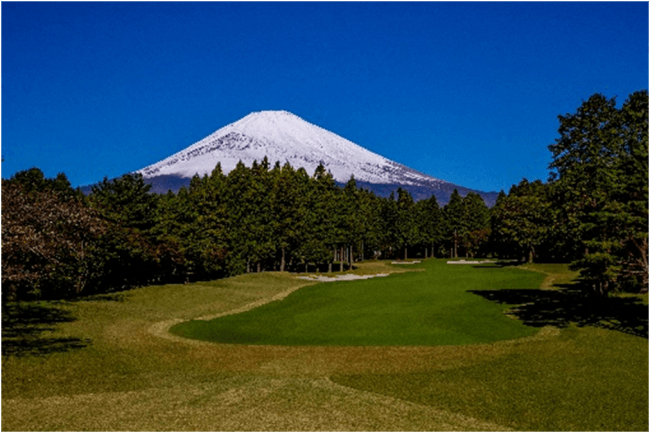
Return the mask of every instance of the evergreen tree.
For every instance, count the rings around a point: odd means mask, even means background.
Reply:
[[[416,221],[415,205],[411,195],[408,191],[398,188],[397,209],[397,226],[395,230],[397,234],[396,238],[397,242],[396,246],[402,250],[404,254],[404,259],[408,259],[408,248],[419,243],[420,239],[418,228]]]
[[[127,174],[119,178],[109,180],[105,177],[102,182],[92,187],[92,192],[89,198],[94,208],[98,210],[105,219],[121,227],[134,229],[141,233],[145,233],[153,227],[155,223],[156,196],[149,193],[151,185],[146,184],[141,174]]]
[[[513,185],[507,197],[502,196],[492,211],[492,227],[495,237],[501,242],[501,246],[509,249],[514,252],[517,258],[526,261],[533,261],[539,254],[540,248],[546,243],[551,224],[550,204],[548,200],[548,187],[539,180],[531,183],[524,178],[518,185]]]
[[[315,237],[322,240],[322,246],[326,250],[323,254],[323,259],[328,265],[328,272],[332,272],[337,249],[340,243],[340,237],[339,199],[341,194],[340,190],[336,185],[335,181],[331,173],[327,172],[321,163],[315,170],[312,182],[310,182],[311,188],[309,207],[309,214],[312,218],[310,222],[311,229],[310,234]]]
[[[500,258],[513,258],[513,253],[515,249],[512,240],[506,235],[502,229],[503,223],[501,216],[504,211],[504,208],[506,204],[507,196],[505,192],[501,190],[498,195],[494,206],[490,210],[490,237],[489,239],[491,252],[495,254]]]
[[[421,235],[421,242],[424,248],[424,256],[435,257],[435,247],[441,239],[445,230],[442,213],[434,194],[429,199],[416,202],[418,231]]]
[[[381,239],[383,227],[381,219],[381,205],[379,199],[371,192],[364,189],[360,189],[358,199],[358,217],[361,224],[361,242],[359,256],[363,261],[367,256],[374,257],[374,252],[380,249]]]
[[[462,238],[466,231],[466,209],[463,205],[462,197],[455,188],[450,197],[450,200],[444,208],[444,212],[443,212],[446,223],[447,232],[445,237],[450,245],[451,257],[455,258],[458,257],[458,246]]]
[[[401,239],[399,229],[399,214],[396,200],[392,191],[390,195],[387,199],[381,199],[381,208],[382,220],[384,225],[382,245],[383,256],[393,257],[399,254],[399,249],[401,245]]]
[[[354,253],[356,246],[360,244],[363,237],[364,224],[361,220],[363,213],[361,207],[361,196],[353,175],[343,188],[341,212],[341,226],[343,246],[345,248],[348,261],[348,268],[352,270]]]
[[[560,219],[570,225],[573,239],[584,247],[584,256],[572,264],[574,269],[580,270],[583,280],[597,292],[603,294],[617,288],[624,281],[637,285],[647,283],[647,220],[648,196],[647,191],[648,173],[647,169],[648,139],[648,99],[647,90],[630,95],[620,111],[615,108],[616,101],[599,94],[593,95],[579,107],[576,113],[560,116],[560,136],[549,148],[553,155],[551,179],[554,183],[553,187],[555,203],[561,211]]]
[[[251,202],[251,209],[255,212],[248,215],[248,225],[253,252],[252,258],[256,264],[258,273],[263,270],[271,263],[275,260],[276,247],[275,243],[273,227],[273,180],[270,171],[270,165],[267,157],[264,157],[260,164],[253,163],[251,170],[252,174],[252,181],[249,199]]]
[[[475,193],[469,192],[462,202],[463,203],[465,219],[464,224],[464,232],[461,239],[462,245],[467,255],[474,257],[482,248],[484,252],[490,233],[490,216],[489,209],[485,204],[481,196]]]
[[[158,196],[149,193],[150,185],[146,184],[141,174],[128,174],[110,181],[106,178],[100,183],[92,187],[92,192],[88,198],[91,205],[108,224],[108,229],[100,238],[104,252],[102,288],[98,290],[124,289],[156,281],[159,268],[156,253],[155,236],[153,230],[157,217]]]
[[[202,178],[196,176],[192,179],[188,190],[179,196],[180,213],[179,217],[184,221],[184,225],[181,229],[182,235],[179,239],[186,262],[186,270],[194,279],[209,279],[226,275],[226,259],[228,248],[228,218],[226,204],[225,184],[226,178],[223,174],[219,163],[210,175],[206,175]]]
[[[238,274],[251,271],[251,263],[255,261],[254,252],[253,240],[248,226],[252,223],[251,214],[255,214],[254,204],[250,199],[252,194],[251,189],[252,178],[251,171],[240,161],[232,171],[228,174],[226,182],[226,203],[232,225],[229,233],[230,243],[229,254],[227,258],[229,271],[232,274]]]
[[[307,222],[307,196],[296,172],[288,162],[280,168],[278,163],[273,171],[274,187],[273,216],[274,214],[273,228],[276,245],[280,254],[279,263],[279,270],[284,272],[287,268],[287,261],[300,247],[304,240]]]
[[[648,286],[648,225],[648,128],[648,91],[640,91],[630,95],[621,108],[619,120],[623,142],[623,148],[618,161],[617,171],[619,180],[616,185],[617,189],[612,192],[613,201],[619,203],[620,208],[615,210],[615,214],[621,216],[618,226],[618,236],[621,241],[621,247],[618,251],[618,258],[621,264],[620,281],[624,288],[636,289]]]

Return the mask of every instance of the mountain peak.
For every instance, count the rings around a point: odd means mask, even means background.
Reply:
[[[290,112],[283,110],[266,110],[260,111],[252,112],[246,116],[236,123],[243,121],[298,121],[308,123],[303,119],[296,115]]]
[[[269,110],[253,112],[237,121],[223,127],[202,140],[159,162],[137,171],[147,179],[159,177],[190,178],[197,174],[201,176],[211,173],[217,163],[221,163],[224,174],[228,174],[241,161],[249,168],[255,160],[260,161],[266,156],[271,164],[288,162],[295,168],[303,168],[311,175],[321,162],[339,183],[346,183],[353,174],[357,182],[397,186],[408,186],[429,189],[451,184],[416,171],[390,160],[284,110]]]
[[[177,153],[157,163],[140,170],[145,178],[162,175],[173,175],[190,178],[195,174],[203,175],[211,172],[217,162],[221,162],[222,168],[226,174],[235,167],[240,160],[250,166],[254,160],[260,161],[266,155],[272,164],[279,160],[282,164],[288,162],[296,168],[303,167],[311,174],[322,161],[338,182],[347,182],[353,174],[356,180],[377,183],[413,184],[434,182],[438,180],[391,161],[333,133],[308,122],[294,114],[283,110],[268,110],[251,113],[243,118],[222,128],[200,141]]]
[[[294,114],[285,110],[260,110],[262,111],[258,111],[250,113],[249,116],[251,115],[268,116],[288,116],[299,117]]]

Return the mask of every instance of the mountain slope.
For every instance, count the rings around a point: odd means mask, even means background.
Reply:
[[[171,156],[138,171],[152,185],[155,192],[165,192],[169,189],[176,190],[189,183],[189,179],[196,174],[209,174],[220,161],[224,173],[229,173],[240,160],[247,166],[251,166],[254,160],[261,161],[266,155],[271,164],[288,162],[295,168],[303,167],[310,175],[321,162],[340,184],[347,182],[353,174],[361,187],[375,191],[378,195],[386,196],[399,187],[410,190],[416,199],[427,198],[434,193],[441,203],[446,203],[454,187],[463,195],[472,190],[451,184],[416,171],[372,152],[346,139],[306,121],[295,115],[285,111],[262,111],[253,113],[218,130],[209,136]],[[490,207],[496,198],[496,193],[486,193],[475,191],[483,196]]]

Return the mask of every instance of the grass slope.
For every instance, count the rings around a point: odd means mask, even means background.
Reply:
[[[2,429],[6,431],[299,431],[387,431],[592,430],[648,430],[648,339],[598,327],[598,322],[572,323],[571,315],[529,338],[478,344],[445,346],[298,346],[220,345],[191,340],[176,341],[155,336],[150,330],[161,322],[215,315],[268,299],[293,288],[307,291],[317,287],[286,273],[263,273],[210,282],[146,287],[112,295],[86,298],[71,302],[46,302],[4,306],[2,341]],[[576,275],[566,272],[566,266],[528,265],[530,269],[544,273],[546,290],[525,289],[535,294],[559,293],[553,282],[565,284]],[[355,272],[371,274],[398,269],[382,262],[363,263]],[[504,282],[491,288],[522,289],[522,284]],[[526,310],[537,321],[551,309]],[[501,317],[504,304],[494,303],[494,315]],[[647,294],[643,316],[647,336]],[[487,298],[467,293],[485,305]],[[436,263],[423,265],[436,273]],[[556,313],[543,323],[554,324]],[[555,297],[550,305],[562,306]],[[578,310],[570,313],[584,318]]]
[[[513,320],[502,314],[504,307],[488,301],[468,291],[509,288],[526,289],[539,287],[544,278],[542,274],[510,268],[446,265],[446,261],[426,261],[420,267],[425,272],[414,272],[360,281],[324,283],[300,290],[281,301],[274,302],[244,313],[222,317],[208,321],[198,319],[173,326],[171,332],[179,336],[223,343],[285,345],[389,345],[393,346],[414,345],[456,345],[482,343],[530,336],[538,330]]]
[[[592,328],[582,329],[570,328],[562,331],[557,339],[521,343],[491,361],[447,369],[434,368],[416,373],[337,375],[333,377],[334,382],[347,386],[425,405],[430,405],[495,423],[517,430],[548,431],[648,431],[648,340],[609,331]]]

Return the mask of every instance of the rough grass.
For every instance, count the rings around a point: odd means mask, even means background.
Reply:
[[[385,345],[395,346],[412,345],[453,345],[482,343],[529,336],[536,332],[536,328],[528,327],[501,314],[504,307],[484,300],[469,291],[490,289],[495,287],[524,289],[538,287],[544,279],[542,275],[513,268],[461,266],[449,266],[443,261],[428,261],[418,266],[426,272],[416,272],[360,281],[322,283],[296,292],[281,301],[271,303],[244,313],[222,317],[212,320],[196,320],[178,324],[171,328],[171,332],[182,337],[233,344],[370,346]]]
[[[521,342],[488,362],[481,362],[449,369],[440,369],[433,366],[429,370],[415,373],[338,375],[333,378],[335,382],[348,386],[475,417],[517,430],[550,431],[648,431],[648,375],[647,340],[594,328],[581,329],[569,328],[561,332],[557,338],[541,341]]]
[[[2,430],[198,431],[243,430],[331,430],[358,431],[381,430],[474,431],[521,429],[648,430],[648,339],[590,326],[545,326],[532,337],[490,343],[455,346],[370,347],[229,345],[160,338],[150,332],[160,322],[215,315],[273,298],[285,291],[314,284],[287,274],[267,273],[205,283],[148,287],[117,294],[70,302],[32,303],[3,310],[2,403]],[[353,272],[378,273],[405,269],[378,262],[363,265]],[[508,305],[494,304],[502,310]]]

